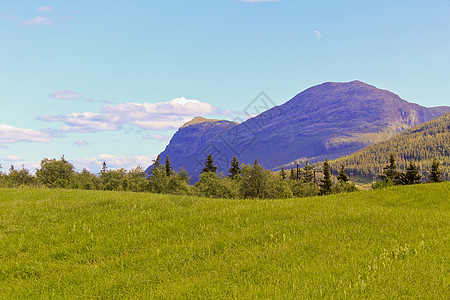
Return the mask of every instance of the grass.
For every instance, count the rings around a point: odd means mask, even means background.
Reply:
[[[141,298],[178,299],[185,298],[218,299],[241,298],[354,298],[386,299],[406,298],[449,299],[449,205],[450,183],[441,183],[311,198],[278,200],[223,200],[176,196],[112,192],[26,189],[17,190],[7,189],[0,190],[0,298],[97,298],[108,299]]]

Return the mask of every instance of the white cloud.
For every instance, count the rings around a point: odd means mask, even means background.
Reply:
[[[94,173],[98,173],[101,169],[104,161],[106,162],[108,169],[115,169],[122,168],[130,170],[139,166],[145,168],[151,165],[153,157],[143,155],[131,156],[116,156],[108,154],[101,154],[97,156],[90,158],[84,158],[69,160],[78,170],[82,170],[84,168]]]
[[[75,142],[76,145],[82,147],[87,145],[89,144],[85,141],[83,140],[79,140]]]
[[[154,134],[146,134],[148,135],[144,136],[144,139],[154,140],[161,141],[168,141],[170,138],[171,137],[167,135],[163,135],[156,133]]]
[[[319,31],[316,30],[312,32],[316,35],[317,39],[319,39],[319,41],[322,37],[322,35],[320,31]]]
[[[61,90],[51,93],[49,96],[54,99],[59,100],[82,100],[84,96],[85,95],[71,90],[65,89],[63,90]]]
[[[54,24],[52,20],[49,17],[39,16],[32,19],[22,22],[22,25],[27,26],[46,25],[52,25]]]
[[[121,129],[121,126],[107,121],[102,114],[96,113],[86,112],[88,113],[74,113],[67,115],[54,116],[50,115],[44,115],[37,118],[40,120],[50,122],[61,122],[66,125],[61,127],[62,132],[92,132],[113,130],[117,130]]]
[[[38,7],[37,10],[39,12],[49,12],[54,10],[54,8],[50,6],[40,6],[42,7]]]
[[[124,124],[133,125],[141,129],[148,130],[173,129],[178,128],[191,119],[196,116],[203,115],[208,115],[219,111],[215,107],[208,103],[182,97],[173,99],[167,102],[151,103],[127,103],[103,106],[101,113],[97,113],[89,112],[55,116],[51,115],[43,115],[37,119],[50,122],[61,122],[65,125],[60,129],[66,132],[92,132],[110,130],[120,130]]]
[[[0,13],[0,19],[5,19],[9,21],[15,21],[17,20],[14,16],[6,15],[2,13]]]
[[[20,161],[24,160],[20,157],[15,155],[11,155],[7,156],[4,160],[11,161]]]
[[[29,142],[35,142],[48,143],[52,142],[52,135],[46,132],[29,129],[20,128],[4,124],[0,124],[0,143],[6,143]]]

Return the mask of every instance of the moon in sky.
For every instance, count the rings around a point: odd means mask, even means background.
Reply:
[[[313,32],[316,36],[318,40],[319,38],[319,41],[322,37],[322,35],[320,31],[314,30]]]

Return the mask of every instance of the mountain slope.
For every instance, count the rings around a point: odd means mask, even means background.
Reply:
[[[390,152],[394,154],[396,158],[396,163],[399,169],[404,170],[408,167],[410,161],[414,162],[422,174],[426,176],[429,173],[433,159],[436,158],[440,160],[441,164],[440,168],[443,173],[445,179],[450,180],[450,112],[445,115],[431,121],[410,129],[397,135],[386,141],[372,145],[355,153],[330,162],[333,171],[337,173],[341,164],[345,164],[347,172],[371,178],[381,173],[383,168],[389,161]]]
[[[386,140],[397,133],[437,117],[446,112],[450,112],[450,107],[427,108],[406,101],[391,92],[379,89],[359,81],[344,83],[325,83],[308,89],[282,105],[274,107],[240,124],[223,121],[209,121],[180,128],[162,154],[163,159],[168,154],[175,168],[184,167],[196,180],[202,167],[202,162],[209,153],[213,154],[220,171],[226,172],[233,155],[237,156],[241,163],[251,163],[256,159],[265,168],[274,169],[298,159],[308,159],[312,162],[320,161],[327,157],[333,159],[350,154],[377,142]]]

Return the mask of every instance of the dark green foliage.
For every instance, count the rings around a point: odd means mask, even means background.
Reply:
[[[69,188],[71,180],[74,174],[74,166],[69,162],[62,157],[60,160],[44,158],[40,164],[40,168],[36,172],[36,176],[38,183],[50,188]]]
[[[375,176],[382,172],[381,166],[389,163],[390,153],[395,152],[397,169],[405,172],[411,161],[415,164],[420,174],[430,173],[432,164],[435,158],[441,162],[440,169],[442,173],[441,176],[443,180],[450,180],[450,113],[441,117],[413,128],[394,136],[389,140],[372,145],[353,154],[330,162],[331,169],[334,174],[337,174],[342,164],[346,166],[347,172],[351,172],[356,175],[372,179]]]
[[[288,183],[285,179],[278,177],[273,177],[272,180],[272,184],[273,186],[271,198],[278,199],[282,199],[289,198],[293,197],[293,193],[290,186],[289,181]]]
[[[223,178],[219,178],[215,172],[203,172],[200,176],[200,180],[194,185],[195,189],[197,195],[210,198],[238,198],[239,196],[237,186],[237,182],[227,177]]]
[[[232,163],[231,161],[231,166],[229,170],[230,175],[228,176],[233,179],[234,179],[240,176],[241,170],[240,168],[238,158],[237,160],[236,156],[233,156]]]
[[[439,168],[440,166],[440,161],[434,158],[431,169],[430,176],[429,175],[430,182],[442,182],[441,175],[442,174]]]
[[[308,160],[305,162],[304,171],[304,178],[305,182],[313,182],[314,178],[312,170],[311,165]]]
[[[100,177],[101,182],[103,191],[104,190],[117,191],[125,191],[129,189],[129,182],[127,177],[127,173],[125,169],[121,168],[122,169],[114,170],[109,170],[101,174]]]
[[[339,182],[343,183],[347,183],[349,181],[349,177],[345,172],[345,166],[343,165],[341,165],[341,169],[337,178]]]
[[[280,172],[280,176],[282,180],[285,180],[286,178],[286,173],[283,165]]]
[[[410,162],[410,166],[406,169],[406,172],[401,174],[401,183],[405,185],[420,184],[421,182],[421,176],[420,176],[418,171],[417,168],[413,162]]]
[[[189,185],[189,177],[187,176],[187,172],[182,169],[181,169],[179,173],[173,172],[172,175],[166,184],[165,189],[165,193],[169,194],[180,195],[190,195],[191,193],[191,189]]]
[[[13,187],[18,187],[22,186],[33,185],[35,182],[35,177],[34,177],[30,174],[28,170],[23,167],[22,168],[18,170],[11,166],[8,176],[4,176],[4,180],[6,184],[6,186]]]
[[[353,192],[357,191],[357,188],[354,183],[345,182],[339,181],[339,182],[332,186],[332,192],[333,194],[344,193]]]
[[[88,170],[84,169],[79,173],[75,173],[72,179],[71,186],[71,188],[77,189],[90,190],[96,190],[101,188],[101,183],[100,178],[96,176],[97,175],[90,173]]]
[[[189,186],[191,178],[190,177],[187,171],[182,167],[181,167],[178,173],[180,177],[180,179],[184,181],[185,181]]]
[[[107,170],[107,165],[105,160],[102,164],[102,169],[101,167],[100,174],[101,174],[105,173]]]
[[[166,156],[165,165],[165,173],[167,177],[170,177],[172,174],[172,167],[170,162],[169,159],[168,155]]]
[[[292,192],[294,197],[310,197],[319,195],[319,189],[317,185],[311,182],[306,182],[302,179],[300,180],[290,180],[289,182],[290,188]]]
[[[332,185],[333,185],[331,177],[330,167],[328,161],[328,159],[326,158],[323,164],[323,178],[321,181],[321,187],[320,192],[322,195],[326,195],[331,193],[332,191]]]
[[[293,168],[294,167],[291,167],[289,179],[291,180],[295,180],[297,179],[296,176],[295,172]]]
[[[159,155],[157,159],[155,162],[148,178],[148,189],[150,192],[157,193],[162,193],[166,190],[165,189],[167,182],[167,178],[164,167],[159,162],[158,164],[159,159]]]
[[[394,186],[394,182],[390,179],[385,180],[379,181],[378,181],[372,184],[372,189],[376,189],[385,188],[389,187]]]
[[[240,185],[241,196],[244,198],[259,198],[261,199],[266,198],[270,198],[270,180],[272,179],[272,175],[270,171],[266,170],[255,161],[253,166],[247,165],[243,166],[241,176],[241,187]]]
[[[148,187],[148,183],[144,169],[140,166],[137,167],[127,172],[128,186],[127,190],[129,191],[138,192],[143,192],[147,191]]]
[[[245,198],[276,199],[313,196],[320,194],[318,186],[312,182],[305,182],[304,178],[297,180],[285,180],[286,173],[277,174],[264,169],[257,160],[251,165],[246,165],[238,169],[240,174],[233,177],[218,176],[215,172],[205,172],[201,174],[201,180],[194,185],[190,186],[190,176],[182,167],[178,173],[170,168],[170,176],[167,176],[166,164],[162,165],[158,156],[148,176],[140,166],[128,171],[124,169],[108,169],[105,161],[98,176],[84,169],[80,172],[75,172],[72,165],[63,158],[58,161],[54,159],[43,159],[41,169],[37,170],[38,177],[32,175],[24,168],[17,170],[12,166],[8,175],[0,171],[0,187],[14,187],[38,185],[53,187],[92,190],[147,192],[181,195],[194,195],[218,198]],[[291,178],[296,179],[294,170],[291,170]],[[350,191],[352,188],[342,188],[338,191]],[[238,166],[237,158],[232,164]],[[337,188],[331,192],[337,192]]]
[[[393,153],[390,154],[389,164],[384,167],[383,169],[383,173],[378,176],[382,179],[382,181],[392,180],[391,181],[395,182],[398,173],[396,169],[395,158]]]
[[[201,170],[201,173],[211,172],[216,173],[217,171],[217,166],[214,165],[214,161],[212,156],[213,155],[209,154],[206,159],[204,163],[205,167]]]

